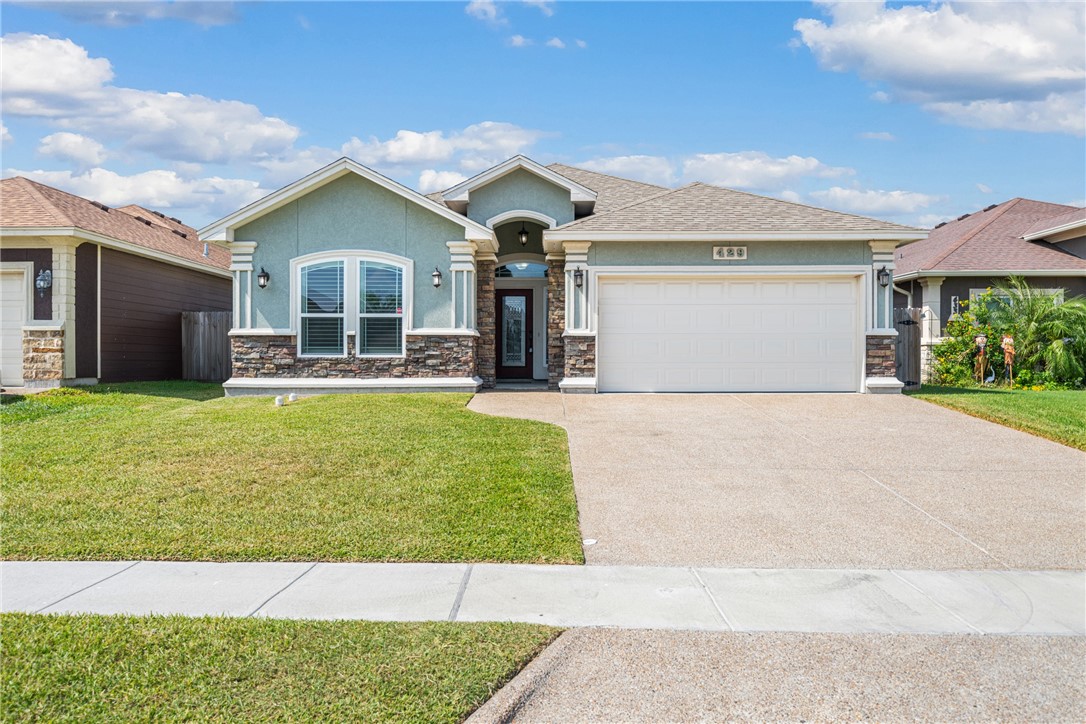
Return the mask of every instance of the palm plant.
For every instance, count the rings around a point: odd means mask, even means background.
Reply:
[[[1047,373],[1055,381],[1067,384],[1081,385],[1086,377],[1086,297],[1078,296],[1061,302],[1057,297],[1032,287],[1021,277],[1010,277],[995,293],[997,305],[992,311],[992,320],[995,326],[1006,330],[1015,338],[1016,368]]]

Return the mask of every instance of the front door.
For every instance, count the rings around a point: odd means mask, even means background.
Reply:
[[[529,289],[498,289],[496,295],[498,318],[496,368],[496,376],[500,379],[533,379],[533,328],[532,299],[533,291]]]

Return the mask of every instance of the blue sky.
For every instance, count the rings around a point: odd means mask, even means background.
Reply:
[[[1079,3],[906,4],[511,2],[472,1],[432,3],[92,3],[78,2],[3,4],[3,176],[21,174],[109,204],[141,203],[201,226],[345,154],[423,192],[444,188],[518,152],[544,163],[559,161],[669,186],[700,180],[830,208],[925,226],[1017,196],[1086,205],[1086,5]]]

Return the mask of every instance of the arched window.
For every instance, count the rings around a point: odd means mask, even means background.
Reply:
[[[298,354],[305,357],[346,356],[350,346],[358,357],[403,357],[409,296],[410,261],[384,254],[340,253],[317,254],[293,261],[297,268]]]
[[[543,263],[524,261],[519,262],[511,262],[498,266],[495,271],[496,278],[546,278],[548,269],[548,265]]]

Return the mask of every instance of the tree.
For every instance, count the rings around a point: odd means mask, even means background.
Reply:
[[[1010,277],[994,294],[995,303],[991,311],[991,325],[1014,336],[1016,352],[1015,366],[1021,370],[1043,375],[1056,383],[1081,386],[1086,379],[1086,297],[1078,296],[1061,302],[1057,297],[1032,287],[1021,277]]]

